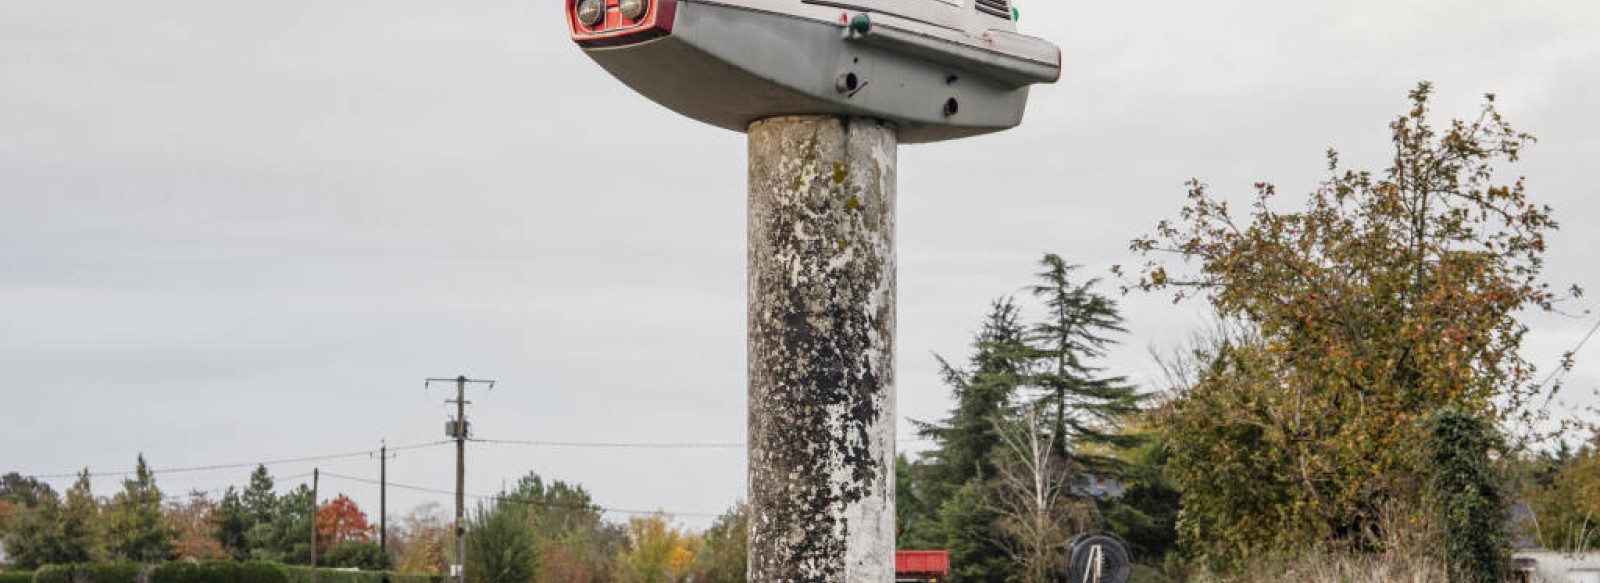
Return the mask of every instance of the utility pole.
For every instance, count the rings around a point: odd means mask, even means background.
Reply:
[[[456,583],[464,583],[465,528],[464,523],[464,504],[465,444],[468,437],[469,425],[466,417],[465,406],[471,403],[465,399],[465,389],[468,384],[486,384],[488,389],[492,389],[496,381],[469,379],[464,374],[452,379],[440,378],[430,378],[425,380],[425,388],[436,382],[454,382],[458,391],[456,398],[446,402],[457,406],[456,418],[447,425],[447,431],[456,442],[457,460],[456,471],[455,510],[454,532],[455,536],[455,558],[451,568],[451,575]]]
[[[386,441],[382,441],[380,448],[379,456],[380,462],[380,511],[379,540],[381,553],[388,561],[387,544],[387,529],[386,525],[387,515],[387,461],[390,457],[387,453]]]
[[[310,565],[310,583],[317,583],[317,561],[318,557],[317,546],[317,536],[316,519],[318,512],[318,490],[320,474],[320,468],[314,468],[313,473],[313,482],[311,492],[312,503],[311,526]]]

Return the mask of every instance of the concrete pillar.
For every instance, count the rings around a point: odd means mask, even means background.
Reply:
[[[749,127],[749,288],[748,292],[749,434],[749,583],[892,583],[894,576],[894,476],[895,428],[894,399],[896,130],[872,119],[808,116],[770,118]]]

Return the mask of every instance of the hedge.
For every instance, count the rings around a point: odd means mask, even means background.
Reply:
[[[261,561],[250,561],[238,565],[238,583],[289,583],[289,570],[280,564]]]
[[[222,561],[199,563],[177,562],[165,563],[155,568],[148,583],[290,583],[289,570],[283,566],[275,563],[256,561],[237,563]],[[96,580],[88,583],[102,583]]]
[[[74,574],[75,568],[71,565],[45,565],[36,571],[33,579],[33,583],[74,583]]]
[[[34,572],[0,572],[0,583],[310,583],[310,568],[303,566],[287,566],[272,562],[254,561],[239,563],[221,561],[198,563],[178,561],[154,565],[102,563],[74,565],[47,565]],[[406,574],[378,571],[353,571],[318,568],[317,583],[446,583],[447,578],[441,575]]]
[[[377,571],[359,571],[337,570],[319,567],[317,571],[317,583],[445,583],[450,579],[443,575],[414,574]],[[288,583],[311,583],[309,566],[287,566],[288,575]]]
[[[94,563],[88,564],[76,565],[78,576],[88,583],[140,583],[140,572],[146,566],[137,564]]]

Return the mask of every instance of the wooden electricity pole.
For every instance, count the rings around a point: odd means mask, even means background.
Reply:
[[[386,442],[381,442],[379,455],[380,463],[380,504],[379,517],[380,521],[379,530],[379,544],[381,553],[387,562],[389,556],[387,550],[387,461],[390,457],[387,453]]]
[[[488,389],[492,389],[496,381],[469,379],[463,375],[451,379],[441,378],[430,378],[425,380],[425,388],[435,382],[450,382],[456,384],[457,394],[455,399],[446,402],[457,406],[456,418],[446,426],[450,435],[456,442],[457,457],[456,472],[455,511],[454,531],[455,535],[455,557],[451,569],[451,574],[455,583],[464,583],[465,579],[464,559],[465,548],[464,505],[465,444],[469,435],[469,424],[466,417],[465,406],[471,403],[465,399],[465,391],[467,384],[486,384]]]
[[[317,561],[318,557],[317,546],[317,529],[316,520],[318,512],[318,492],[320,473],[320,468],[314,468],[313,473],[313,482],[311,490],[311,499],[312,505],[311,522],[310,571],[310,583],[317,583]]]

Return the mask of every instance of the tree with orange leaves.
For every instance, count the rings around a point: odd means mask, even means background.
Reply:
[[[320,506],[316,518],[317,537],[319,552],[325,552],[329,549],[342,543],[353,541],[366,541],[370,539],[373,529],[365,514],[354,501],[344,494],[340,494],[333,500]]]
[[[231,557],[223,548],[217,536],[219,528],[216,503],[208,498],[204,492],[191,491],[188,501],[169,503],[163,518],[173,535],[171,542],[172,552],[175,558],[181,560],[191,559],[201,561],[226,560]]]

